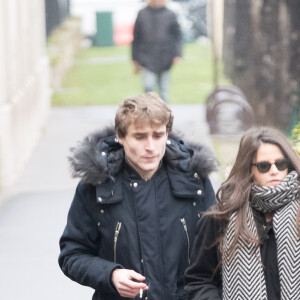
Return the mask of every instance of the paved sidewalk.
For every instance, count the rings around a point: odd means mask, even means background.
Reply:
[[[58,241],[66,222],[67,212],[71,203],[77,180],[71,179],[66,158],[69,154],[69,148],[74,145],[88,133],[113,123],[113,119],[117,108],[116,106],[100,107],[54,107],[51,112],[49,122],[44,134],[31,159],[26,166],[23,173],[15,185],[0,194],[2,201],[0,209],[0,291],[1,299],[10,300],[74,300],[91,299],[92,289],[78,285],[63,275],[58,266],[57,259],[59,252]],[[205,107],[201,105],[175,105],[171,107],[175,116],[174,127],[185,133],[186,139],[198,141],[211,146],[211,141],[207,125],[205,121]],[[219,174],[214,174],[211,178],[216,189],[220,183]]]

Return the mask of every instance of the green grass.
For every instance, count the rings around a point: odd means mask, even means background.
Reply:
[[[119,105],[125,98],[142,93],[142,87],[140,75],[134,75],[132,64],[130,60],[130,46],[122,46],[120,47],[94,47],[80,50],[77,55],[73,66],[66,75],[62,85],[62,90],[53,94],[52,101],[53,105]],[[184,58],[176,65],[172,69],[172,76],[170,96],[170,104],[204,103],[206,98],[213,88],[213,69],[212,56],[210,44],[203,44],[193,43],[184,46]],[[221,82],[226,83],[225,79],[221,77]]]

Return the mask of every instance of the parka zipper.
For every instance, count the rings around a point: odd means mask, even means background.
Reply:
[[[182,217],[181,222],[183,225],[184,230],[187,238],[188,250],[188,262],[190,265],[190,241],[189,237],[188,230],[185,218],[183,218]]]
[[[116,264],[116,257],[117,243],[118,237],[121,227],[122,223],[120,222],[118,222],[115,229],[114,240],[114,261]]]

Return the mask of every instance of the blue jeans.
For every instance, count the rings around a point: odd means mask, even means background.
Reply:
[[[169,70],[167,70],[161,73],[157,74],[143,67],[142,72],[142,80],[144,88],[144,92],[148,92],[155,91],[157,87],[158,88],[160,97],[161,97],[163,101],[168,102],[169,94],[170,73]]]

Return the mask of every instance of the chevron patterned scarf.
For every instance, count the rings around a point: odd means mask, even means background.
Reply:
[[[278,186],[273,187],[259,186],[255,185],[252,187],[250,204],[247,209],[247,223],[251,231],[257,236],[257,231],[251,207],[263,212],[268,212],[275,211],[273,219],[273,227],[277,244],[277,251],[279,274],[282,300],[300,299],[300,240],[297,234],[296,225],[296,221],[297,211],[300,204],[299,197],[299,189],[300,187],[297,172],[291,171]],[[233,241],[236,221],[236,213],[232,213],[224,238],[224,253],[222,269],[223,289],[223,300],[247,300],[251,299],[260,300],[267,300],[266,284],[264,274],[264,268],[261,261],[260,250],[260,246],[256,244],[239,239],[234,253],[234,257],[228,257],[227,250]]]

